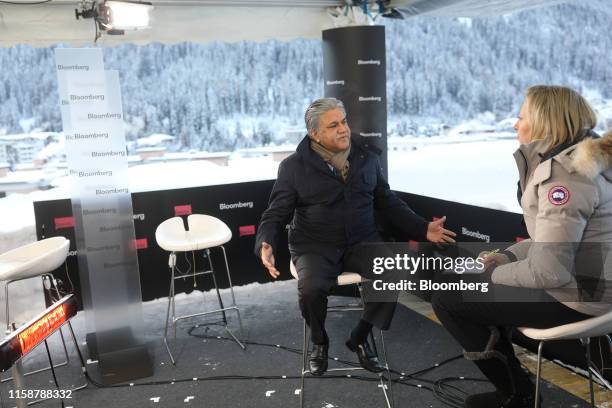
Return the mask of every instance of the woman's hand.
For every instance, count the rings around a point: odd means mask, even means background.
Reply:
[[[510,261],[509,257],[502,253],[494,252],[490,252],[484,251],[479,254],[478,258],[481,258],[486,270],[505,264],[509,263]]]

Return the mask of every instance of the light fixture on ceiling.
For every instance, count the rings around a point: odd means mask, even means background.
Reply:
[[[110,35],[123,35],[125,31],[138,30],[149,28],[150,24],[150,14],[153,7],[151,2],[120,0],[105,0],[92,2],[84,0],[81,4],[79,9],[75,9],[75,15],[77,20],[81,18],[85,19],[90,18],[94,19],[96,31],[95,42],[100,36],[100,32],[103,31]]]

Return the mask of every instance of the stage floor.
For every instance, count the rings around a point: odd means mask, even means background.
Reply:
[[[96,408],[149,407],[183,407],[187,406],[210,407],[299,407],[299,375],[301,367],[301,354],[294,352],[302,347],[302,321],[297,304],[296,281],[284,281],[261,285],[254,284],[236,288],[236,297],[241,310],[248,347],[244,352],[235,342],[226,339],[228,334],[218,325],[201,325],[219,321],[216,317],[179,322],[175,367],[171,363],[162,341],[167,299],[161,299],[143,304],[143,313],[155,372],[153,377],[135,380],[130,384],[102,388],[89,384],[86,389],[73,393],[71,399],[65,401],[65,406]],[[385,337],[391,368],[398,373],[404,373],[402,383],[394,383],[393,390],[395,407],[446,407],[435,395],[436,380],[455,377],[466,377],[448,384],[459,388],[453,394],[461,396],[461,390],[472,393],[492,389],[488,383],[474,380],[483,378],[473,364],[460,358],[461,349],[440,325],[401,304],[397,310],[392,327]],[[306,407],[333,408],[385,407],[386,403],[376,376],[368,373],[356,372],[350,378],[327,375],[318,378],[306,377]],[[355,362],[355,356],[346,349],[344,342],[351,328],[359,317],[359,312],[328,314],[328,332],[331,340],[330,357]],[[588,407],[586,402],[547,382],[543,388],[544,407]],[[177,314],[191,314],[201,307],[203,297],[205,307],[211,310],[217,307],[215,294],[195,293],[177,296]],[[70,366],[57,369],[58,378],[62,388],[69,388],[84,382],[73,345],[71,340],[67,345],[71,356]],[[27,389],[53,389],[50,372],[27,377]],[[26,368],[40,368],[45,362],[44,346],[23,363]],[[72,322],[84,353],[85,326],[81,313]],[[10,382],[1,386],[2,403],[7,407],[16,405],[9,397]],[[62,359],[61,343],[55,338],[51,345],[55,360]],[[60,400],[52,400],[36,405],[40,407],[60,407]],[[237,331],[237,319],[229,312],[230,326]],[[346,302],[348,298],[333,298],[332,304]],[[86,365],[95,372],[96,363],[91,361]],[[342,366],[337,362],[331,361],[330,367]],[[199,322],[199,327],[189,330]]]

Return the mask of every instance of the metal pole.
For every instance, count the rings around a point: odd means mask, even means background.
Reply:
[[[15,399],[17,408],[23,408],[27,407],[27,399],[21,398],[23,393],[25,389],[25,383],[23,373],[23,368],[22,364],[21,359],[15,363],[11,369],[13,380],[13,389],[17,398]]]
[[[17,408],[23,408],[27,407],[27,399],[24,399],[22,394],[25,389],[25,379],[24,379],[22,362],[21,358],[17,360],[11,369],[13,380],[14,385],[13,389],[16,394],[16,404]],[[14,323],[8,325],[7,333],[8,332],[17,330]],[[7,299],[7,313],[8,311],[8,297]],[[8,320],[8,313],[7,315],[7,322]],[[6,293],[8,294],[8,290]]]
[[[536,387],[535,404],[535,408],[539,408],[540,392],[541,365],[542,353],[543,349],[544,341],[540,341],[538,348],[537,368],[536,373]]]
[[[227,319],[222,298],[218,287],[216,278],[212,263],[210,249],[206,249],[206,253],[214,285],[220,307],[222,311],[222,315],[225,326],[227,326]]]
[[[591,408],[595,408],[595,401],[593,384],[593,380],[591,368],[591,361],[590,342],[590,338],[586,338],[583,342],[584,346],[586,349],[587,369],[589,376],[589,384],[591,403]]]
[[[57,389],[60,390],[60,387],[55,371],[51,354],[49,348],[47,340],[44,341],[44,342],[47,354],[49,361],[53,379]],[[62,408],[64,408],[65,404],[63,398],[61,398],[61,404]]]

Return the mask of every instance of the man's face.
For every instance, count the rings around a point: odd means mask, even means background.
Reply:
[[[313,130],[311,135],[313,139],[329,150],[336,153],[348,149],[350,142],[350,129],[346,120],[346,116],[342,110],[336,108],[328,111],[321,115],[319,119],[319,130]]]

